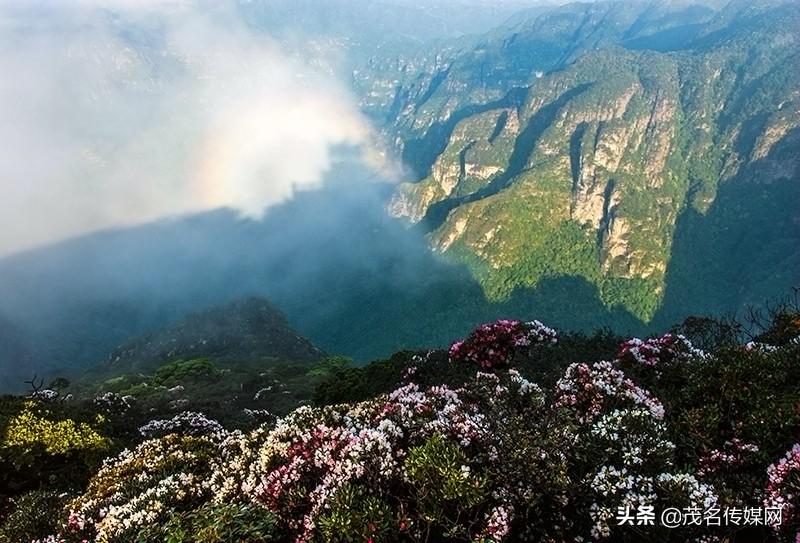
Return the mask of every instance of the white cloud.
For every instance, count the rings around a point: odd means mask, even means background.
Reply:
[[[186,1],[84,0],[73,4],[45,3],[33,7],[12,3],[0,4],[0,254],[97,229],[223,206],[234,207],[249,216],[258,216],[266,206],[290,197],[293,187],[317,185],[331,162],[331,147],[340,144],[368,146],[371,131],[346,88],[329,75],[311,68],[303,52],[287,51],[264,35],[255,35],[219,2],[206,10]]]

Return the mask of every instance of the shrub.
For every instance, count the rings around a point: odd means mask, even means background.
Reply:
[[[337,490],[330,502],[328,510],[321,514],[317,521],[317,533],[316,540],[327,543],[361,543],[369,541],[382,542],[396,539],[397,527],[392,515],[391,509],[380,497],[370,494],[363,486],[347,484]]]
[[[139,429],[140,434],[146,438],[162,437],[169,434],[176,433],[194,436],[216,434],[224,432],[223,427],[215,420],[209,419],[200,413],[186,411],[175,415],[172,419],[154,420],[150,421]]]
[[[700,360],[707,356],[702,350],[695,348],[684,335],[666,334],[660,337],[644,340],[633,338],[623,342],[617,355],[616,359],[622,363],[642,364],[648,366],[661,366],[680,361]]]
[[[487,499],[488,478],[482,471],[471,466],[465,454],[458,445],[436,433],[420,445],[410,449],[404,464],[405,477],[412,488],[411,496],[422,522],[440,527],[442,532],[456,534],[460,528],[466,532],[459,534],[467,538],[469,534],[463,527],[458,527],[458,519],[473,514],[475,508]]]
[[[261,507],[249,504],[232,503],[230,504],[206,504],[196,509],[184,512],[176,512],[164,523],[145,528],[138,534],[137,543],[267,543],[280,540],[274,515]]]
[[[48,418],[49,413],[33,400],[24,403],[22,411],[9,421],[2,444],[2,448],[13,450],[18,465],[32,462],[37,452],[42,451],[50,455],[63,455],[68,453],[106,450],[110,442],[104,437],[90,424],[82,422],[78,423],[71,419],[55,420]],[[102,416],[97,415],[97,424],[104,422]]]
[[[493,323],[484,324],[475,329],[466,339],[453,343],[449,349],[450,359],[455,362],[476,364],[484,369],[503,368],[511,364],[513,358],[518,352],[528,349],[537,344],[556,342],[557,332],[537,321],[525,322],[514,320],[499,320]]]
[[[158,368],[154,374],[151,380],[154,385],[170,387],[183,384],[188,380],[207,379],[213,377],[217,372],[216,366],[210,359],[204,358],[198,358],[200,359],[180,360],[163,365]]]
[[[683,335],[696,346],[707,351],[738,345],[743,326],[732,319],[717,319],[709,317],[703,317],[689,316],[680,325],[673,328],[673,334],[678,335]]]
[[[32,490],[46,486],[52,490],[81,488],[111,448],[112,442],[104,433],[106,425],[103,417],[99,415],[88,416],[78,410],[73,411],[64,404],[47,405],[35,400],[27,399],[18,402],[5,402],[0,408],[0,487],[0,497],[11,492],[12,496],[26,490]],[[0,498],[0,510],[4,506]]]
[[[308,373],[310,376],[327,376],[334,373],[354,367],[353,359],[342,356],[330,356],[332,357],[327,357],[315,365]]]
[[[106,461],[101,469],[90,481],[86,493],[70,503],[69,533],[77,538],[95,539],[99,541],[127,543],[142,529],[152,524],[164,522],[176,513],[190,510],[207,500],[208,492],[202,482],[209,476],[213,458],[217,457],[219,450],[219,438],[207,436],[197,437],[172,434],[163,438],[145,441],[132,451],[127,450]]]
[[[63,508],[67,500],[68,495],[48,490],[36,490],[24,494],[12,500],[13,510],[0,526],[0,543],[27,543],[36,539],[43,538],[50,534],[55,533],[59,526]]]
[[[774,314],[768,327],[762,334],[755,338],[755,342],[778,346],[782,346],[794,342],[800,343],[800,311],[785,308]]]
[[[800,538],[800,444],[795,444],[784,456],[767,468],[768,481],[764,503],[765,507],[778,508],[782,509],[782,524],[775,530],[791,537]]]

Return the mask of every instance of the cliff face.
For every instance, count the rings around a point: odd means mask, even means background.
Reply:
[[[771,150],[800,125],[800,56],[797,51],[800,19],[790,5],[731,6],[692,27],[681,48],[662,50],[641,37],[623,39],[613,33],[604,37],[580,38],[557,61],[542,56],[544,42],[553,43],[552,28],[533,24],[507,38],[491,39],[440,67],[420,74],[397,94],[408,102],[396,110],[390,129],[420,178],[400,185],[389,205],[390,214],[429,226],[431,248],[468,264],[491,299],[506,299],[516,288],[533,287],[546,276],[581,276],[596,285],[606,305],[622,305],[644,321],[651,320],[662,302],[677,223],[687,208],[703,215],[714,203],[720,186],[747,171],[748,183],[761,183],[767,194],[780,180],[798,182],[798,152],[771,157]],[[632,29],[632,21],[653,20],[652,14],[639,13],[638,19],[618,5],[603,12],[605,27]],[[571,8],[562,15],[564,25],[577,24],[578,35],[597,19],[599,7],[587,7],[582,19]],[[528,66],[519,66],[521,41],[529,44]],[[489,68],[501,73],[487,78]]]

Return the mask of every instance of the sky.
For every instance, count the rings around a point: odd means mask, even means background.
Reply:
[[[336,62],[336,51],[329,51],[325,59],[310,58],[307,51],[288,50],[264,34],[255,34],[226,3],[183,0],[76,0],[69,2],[0,1],[0,169],[0,256],[100,229],[137,224],[164,217],[223,207],[234,208],[244,216],[258,218],[269,205],[288,199],[296,189],[318,186],[335,158],[331,150],[342,144],[359,148],[379,168],[383,161],[373,129],[359,111],[354,95],[325,68]]]

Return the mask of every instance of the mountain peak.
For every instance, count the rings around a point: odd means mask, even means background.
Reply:
[[[170,360],[206,356],[225,362],[252,362],[264,359],[275,359],[299,362],[313,361],[321,358],[326,354],[291,328],[285,316],[265,299],[257,297],[249,297],[189,314],[183,319],[161,330],[132,339],[112,352],[107,361],[117,367],[121,365],[136,370],[150,368]]]

